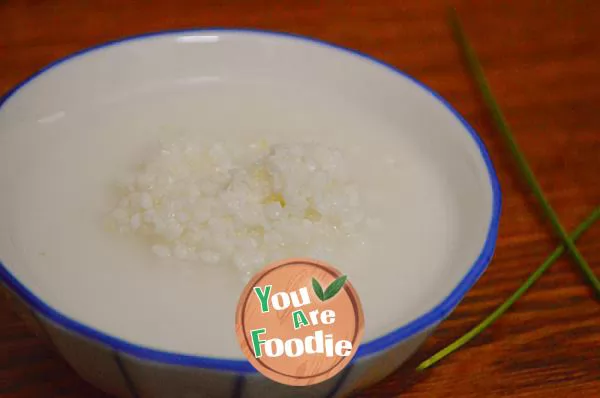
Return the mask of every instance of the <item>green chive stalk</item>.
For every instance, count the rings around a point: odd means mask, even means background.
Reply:
[[[523,154],[519,148],[505,119],[492,93],[482,68],[474,51],[465,34],[455,9],[452,8],[450,18],[452,28],[481,92],[485,102],[491,112],[497,127],[504,137],[512,154],[516,161],[521,173],[532,190],[534,195],[542,207],[543,211],[551,223],[555,231],[567,248],[572,257],[594,290],[598,298],[600,298],[600,282],[565,230],[541,189]]]
[[[427,369],[442,359],[459,349],[485,330],[503,315],[554,263],[555,263],[566,250],[565,245],[560,245],[516,291],[490,315],[480,323],[464,335],[420,364],[417,368],[419,371]],[[589,228],[600,219],[600,207],[597,207],[575,230],[570,237],[571,240],[575,241]]]

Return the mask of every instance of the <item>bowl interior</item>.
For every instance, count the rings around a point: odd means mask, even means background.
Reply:
[[[446,303],[437,320],[458,302],[444,302],[470,275],[469,285],[483,270],[485,263],[472,270],[485,247],[489,247],[493,218],[497,216],[492,173],[480,146],[466,125],[436,96],[411,79],[383,65],[350,52],[308,40],[266,33],[216,30],[155,35],[102,47],[69,59],[46,70],[13,93],[0,107],[0,220],[0,259],[4,267],[23,285],[51,307],[74,320],[126,341],[162,350],[230,358],[242,358],[236,344],[228,348],[219,343],[225,338],[235,342],[234,325],[207,332],[192,312],[222,292],[241,292],[241,286],[224,270],[194,271],[156,266],[151,258],[129,253],[121,243],[103,237],[104,231],[89,228],[102,222],[97,209],[108,210],[112,200],[102,189],[133,161],[142,159],[150,141],[172,135],[193,132],[209,140],[263,135],[275,140],[318,140],[354,151],[354,169],[368,192],[381,192],[381,186],[396,190],[397,196],[375,195],[371,204],[390,219],[382,241],[395,242],[397,248],[374,259],[366,255],[363,266],[347,270],[363,301],[366,319],[365,342],[404,326]],[[222,313],[210,315],[220,326],[233,322],[237,294],[222,294]],[[383,176],[374,163],[390,155],[398,165],[395,177]],[[207,278],[216,281],[210,291],[197,293]],[[198,347],[198,336],[203,335],[213,349]]]

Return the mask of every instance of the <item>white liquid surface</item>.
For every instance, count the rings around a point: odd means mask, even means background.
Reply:
[[[103,217],[115,206],[115,195],[110,189],[116,178],[155,149],[156,141],[180,133],[203,137],[208,144],[224,139],[258,140],[265,137],[270,143],[315,141],[341,149],[359,187],[366,215],[382,220],[381,229],[365,237],[369,244],[336,254],[331,263],[346,274],[359,293],[366,318],[365,343],[417,318],[444,298],[454,286],[447,280],[452,264],[459,260],[455,249],[460,233],[458,195],[445,175],[445,169],[407,134],[394,128],[394,124],[344,103],[342,98],[326,98],[318,93],[261,85],[252,90],[224,82],[156,89],[142,94],[143,100],[115,99],[88,112],[77,112],[46,122],[36,134],[27,134],[28,125],[22,126],[23,132],[0,137],[15,150],[0,157],[0,176],[7,180],[9,173],[17,174],[3,199],[3,207],[12,209],[3,230],[17,250],[2,260],[10,269],[10,261],[18,262],[28,287],[54,308],[76,320],[114,336],[145,346],[180,353],[243,359],[235,336],[234,318],[237,301],[243,287],[234,267],[218,267],[159,259],[140,241],[105,230]]]

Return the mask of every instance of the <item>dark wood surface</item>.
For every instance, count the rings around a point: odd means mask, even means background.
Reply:
[[[426,344],[412,363],[360,395],[366,397],[404,396],[409,397],[580,397],[600,397],[600,303],[595,301],[574,265],[563,257],[507,315],[469,345],[434,368],[417,375],[411,367],[462,334],[492,310],[519,285],[558,244],[517,173],[499,135],[495,132],[446,25],[445,8],[448,3],[456,5],[504,112],[550,200],[566,227],[572,230],[600,201],[600,2],[594,1],[365,1],[187,1],[0,1],[0,94],[41,67],[76,50],[128,35],[165,29],[214,26],[255,27],[309,35],[366,52],[408,72],[446,97],[479,132],[489,149],[500,178],[504,199],[498,246],[491,267],[459,307]],[[0,397],[104,397],[78,378],[61,359],[30,333],[5,304],[0,304]],[[600,224],[583,237],[578,245],[596,273],[600,275]]]

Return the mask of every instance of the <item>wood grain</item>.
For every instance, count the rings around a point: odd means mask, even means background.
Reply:
[[[465,348],[432,369],[416,375],[414,365],[466,331],[508,296],[558,243],[518,176],[500,137],[492,127],[480,97],[466,71],[445,20],[445,5],[456,4],[467,32],[482,61],[491,84],[515,134],[556,211],[569,230],[579,223],[600,201],[600,117],[596,116],[600,102],[600,2],[592,0],[534,1],[398,1],[394,2],[322,1],[172,1],[168,2],[132,1],[4,1],[0,3],[0,94],[7,91],[14,85],[48,63],[77,50],[122,36],[165,29],[213,26],[254,27],[292,32],[308,35],[360,50],[395,65],[424,82],[448,99],[479,132],[490,151],[500,178],[504,199],[499,240],[493,264],[464,301],[420,351],[414,361],[383,382],[359,395],[363,397],[497,397],[559,397],[600,396],[600,306],[571,262],[564,258],[503,318]],[[82,381],[39,340],[32,335],[5,304],[0,304],[0,397],[104,397]],[[577,244],[596,273],[600,274],[600,227],[595,227]]]

